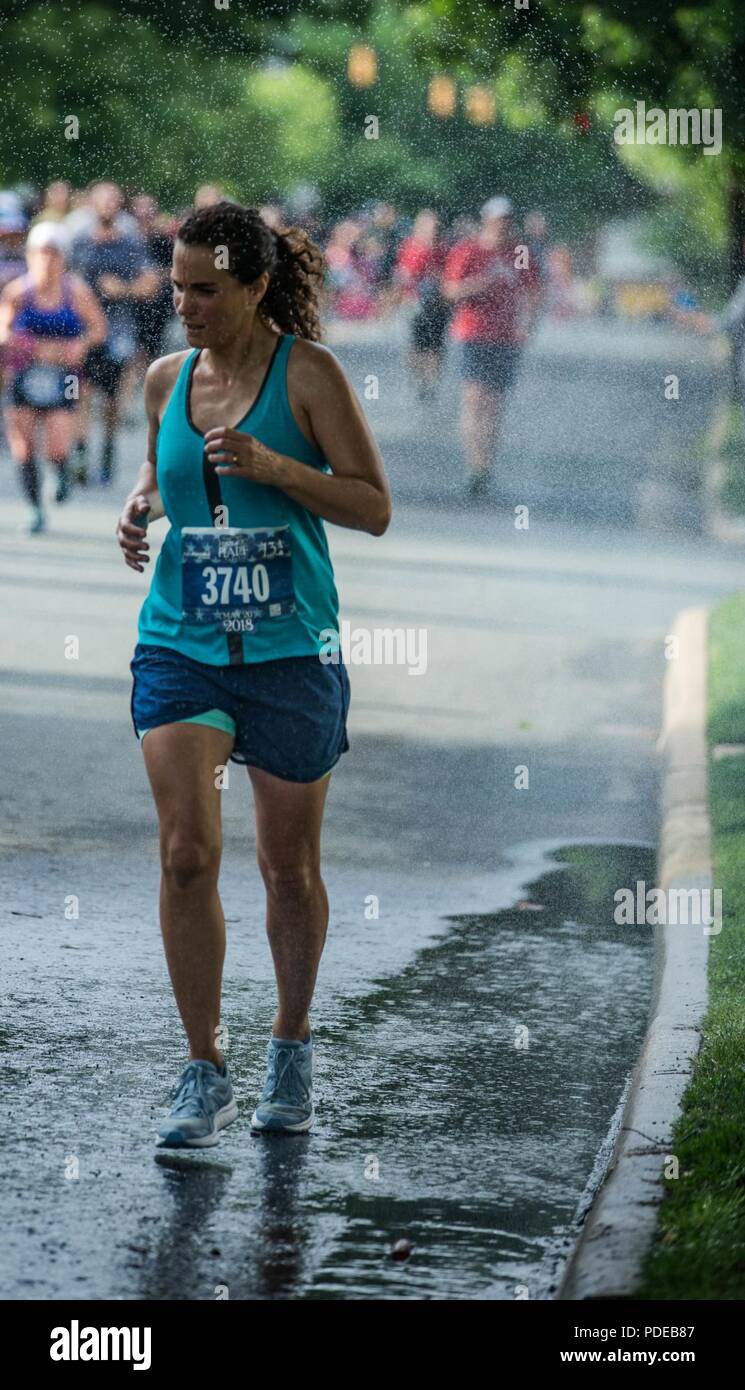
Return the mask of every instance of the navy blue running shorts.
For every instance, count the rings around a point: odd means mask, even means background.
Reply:
[[[207,723],[234,733],[235,741],[229,760],[264,770],[284,780],[301,783],[312,782],[328,774],[349,746],[346,727],[350,698],[350,681],[343,659],[325,664],[314,654],[238,665],[215,666],[197,661],[170,647],[138,643],[130,666],[133,678],[131,713],[135,734],[142,739],[151,728],[182,721]]]
[[[512,383],[516,375],[522,354],[522,347],[515,345],[495,343],[471,342],[462,342],[460,365],[462,379],[479,382],[495,389],[507,389]]]

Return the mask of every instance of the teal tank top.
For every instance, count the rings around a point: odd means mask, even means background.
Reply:
[[[191,380],[201,349],[195,349],[184,361],[160,425],[156,449],[157,481],[166,516],[170,523],[139,618],[138,633],[141,644],[169,646],[202,663],[224,666],[313,654],[330,647],[329,629],[338,634],[338,598],[323,520],[287,496],[282,490],[236,477],[215,475],[204,457],[203,436],[193,424],[189,408]],[[260,620],[253,631],[224,633],[218,625],[183,622],[181,563],[181,528],[214,526],[214,505],[221,502],[227,509],[230,527],[290,526],[292,578],[296,611]],[[325,472],[331,471],[324,455],[307,440],[296,423],[289,404],[287,389],[287,361],[295,335],[280,335],[261,387],[248,413],[235,428],[255,436],[269,448]]]

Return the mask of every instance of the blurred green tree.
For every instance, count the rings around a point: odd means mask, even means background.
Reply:
[[[619,146],[615,151],[637,181],[662,197],[661,234],[666,229],[671,246],[678,250],[681,222],[691,245],[699,238],[727,252],[731,283],[745,271],[745,11],[740,0],[602,0],[602,4],[579,0],[527,0],[527,8],[482,0],[464,5],[455,0],[421,3],[426,60],[492,51],[501,54],[501,68],[515,60],[522,67],[531,104],[539,97],[548,118],[557,124],[585,116],[589,130],[610,131],[613,111],[640,101],[661,109],[707,107],[722,111],[724,142],[720,157],[705,156],[701,146]],[[676,201],[665,209],[664,198],[672,196]]]
[[[79,186],[104,175],[150,190],[169,206],[188,204],[197,182],[219,179],[235,196],[257,201],[287,190],[296,180],[316,184],[331,215],[382,197],[411,210],[431,202],[447,216],[473,209],[492,192],[509,191],[520,205],[543,207],[557,236],[579,240],[611,214],[656,208],[657,236],[677,249],[682,240],[710,269],[728,244],[732,276],[740,272],[745,228],[745,111],[741,77],[745,55],[745,11],[736,0],[705,0],[682,7],[673,0],[530,0],[520,9],[517,0],[414,0],[278,0],[250,7],[199,0],[170,5],[157,0],[15,0],[0,11],[0,38],[4,51],[5,108],[0,139],[0,175],[5,183],[68,177]],[[719,160],[703,157],[701,149],[614,145],[612,111],[640,99],[659,106],[713,105],[723,109],[725,144]],[[369,43],[378,55],[377,78],[370,87],[355,87],[347,78],[347,54],[354,43]],[[438,71],[452,80],[458,93],[453,114],[439,117],[428,110],[428,84]],[[476,83],[492,93],[495,121],[474,125],[465,110],[464,91]],[[65,116],[79,118],[78,139],[66,139]],[[368,115],[378,119],[378,139],[365,138]]]

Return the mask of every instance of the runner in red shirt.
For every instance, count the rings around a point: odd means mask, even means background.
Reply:
[[[459,242],[449,254],[443,272],[443,294],[456,308],[451,324],[451,337],[462,344],[461,371],[463,382],[461,423],[464,451],[469,474],[468,498],[480,498],[486,494],[493,456],[503,421],[507,389],[513,382],[536,310],[540,288],[540,275],[527,250],[516,237],[512,220],[512,203],[505,197],[494,197],[481,208],[481,225],[475,237]]]

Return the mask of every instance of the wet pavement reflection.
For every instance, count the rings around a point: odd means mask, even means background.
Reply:
[[[11,999],[16,1019],[24,1015],[20,1056],[5,1052],[6,1110],[15,1114],[16,1141],[5,1156],[15,1206],[5,1231],[4,1295],[12,1298],[235,1299],[511,1299],[548,1297],[562,1253],[568,1250],[572,1219],[639,1049],[651,991],[652,928],[620,926],[613,921],[613,892],[620,887],[653,880],[654,853],[648,845],[577,844],[544,856],[512,906],[492,913],[447,913],[397,967],[394,952],[381,945],[379,977],[367,939],[367,982],[348,991],[343,974],[328,971],[316,1007],[316,1127],[308,1136],[250,1136],[248,1120],[263,1077],[255,998],[267,993],[253,957],[230,981],[230,1018],[254,1019],[232,1035],[228,1055],[241,1115],[211,1151],[157,1153],[151,1148],[166,1093],[150,1077],[167,1078],[159,1038],[172,1035],[171,1006],[150,927],[135,931],[134,953],[123,915],[107,955],[116,987],[86,975],[97,963],[82,935],[77,945],[61,946],[36,965],[37,993],[26,984]],[[57,969],[57,1024],[46,1016],[47,971]],[[78,951],[74,983],[59,972],[60,948]],[[16,922],[20,959],[30,923]],[[411,1253],[393,1258],[394,1243],[408,1240]]]

